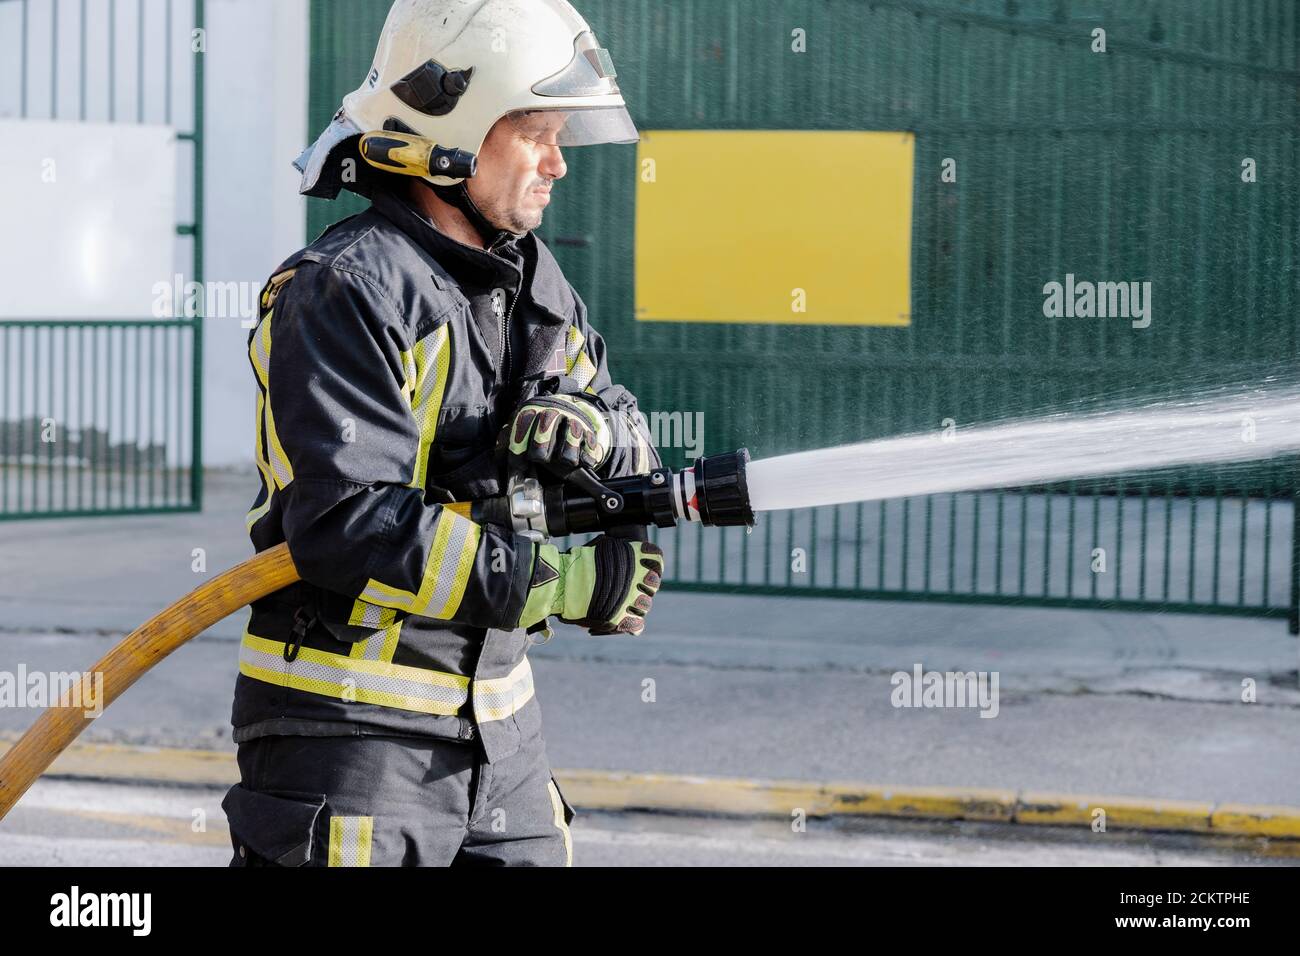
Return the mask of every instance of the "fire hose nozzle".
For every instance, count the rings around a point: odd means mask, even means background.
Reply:
[[[735,452],[697,458],[691,467],[682,472],[683,497],[686,507],[684,517],[708,526],[754,526],[756,519],[750,503],[746,472],[750,457],[748,450],[743,448]],[[690,494],[685,493],[687,486],[694,491]]]
[[[755,522],[746,480],[746,468],[750,458],[746,448],[735,452],[697,458],[691,466],[677,473],[662,467],[647,474],[600,481],[590,470],[575,471],[564,484],[542,486],[534,479],[512,478],[506,495],[457,506],[477,521],[503,525],[536,540],[634,525],[672,527],[682,520],[710,526],[753,526]]]

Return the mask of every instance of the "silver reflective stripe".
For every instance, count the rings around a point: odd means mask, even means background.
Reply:
[[[385,610],[391,610],[368,602],[358,601],[354,604],[353,620],[349,623],[376,629],[385,626],[382,618]],[[357,609],[361,611],[360,616],[356,614]]]
[[[371,847],[373,832],[373,816],[353,816],[345,817],[335,816],[330,819],[330,838],[328,859],[327,863],[329,867],[366,867],[370,866]]]
[[[565,347],[566,363],[567,370],[571,370],[577,358],[579,351],[584,343],[584,339],[581,333],[575,327],[570,326],[566,339]]]
[[[349,620],[349,625],[374,631],[369,636],[354,645],[348,657],[356,659],[391,662],[399,642],[402,623],[396,620],[397,611],[356,599]]]
[[[353,702],[371,703],[419,712],[452,716],[468,701],[470,680],[462,676],[381,662],[349,658],[306,647],[300,648],[294,661],[286,662],[283,657],[284,644],[246,634],[240,650],[240,671],[247,676],[274,684]]]
[[[373,634],[359,643],[356,648],[350,656],[356,659],[375,661],[391,661],[398,640],[401,624],[394,624]]]
[[[529,661],[526,656],[507,677],[487,680],[476,680],[473,685],[474,715],[480,723],[503,719],[514,714],[533,698],[534,692],[533,678]]]
[[[480,723],[505,719],[522,709],[535,696],[531,664],[525,656],[507,677],[474,681],[461,675],[360,658],[347,657],[303,646],[292,663],[283,659],[285,644],[245,633],[240,652],[240,673],[249,678],[349,702],[368,703],[425,713],[452,716],[472,697],[474,718]]]
[[[475,525],[469,520],[445,509],[439,521],[449,520],[453,521],[450,533],[450,540],[439,563],[437,583],[427,608],[436,613],[447,606],[460,574],[460,564],[462,555],[471,530]]]

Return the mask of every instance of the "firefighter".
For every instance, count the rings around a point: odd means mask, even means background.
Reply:
[[[242,643],[232,716],[241,780],[225,798],[236,865],[570,865],[572,811],[550,773],[527,652],[552,616],[599,634],[640,634],[663,571],[662,551],[641,536],[606,534],[567,551],[500,526],[476,523],[447,505],[502,494],[512,471],[530,467],[556,481],[583,467],[603,479],[650,472],[661,464],[633,395],[611,379],[605,345],[536,229],[566,170],[563,147],[637,141],[608,53],[567,0],[397,0],[388,14],[371,71],[297,163],[306,195],[333,199],[345,188],[371,200],[368,209],[335,225],[276,269],[262,293],[260,322],[249,336],[249,356],[257,386],[257,461],[263,484],[246,522],[257,551],[287,542],[303,581],[254,603]]]

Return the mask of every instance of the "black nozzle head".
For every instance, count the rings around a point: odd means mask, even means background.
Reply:
[[[432,150],[429,167],[431,175],[446,176],[452,178],[472,178],[476,173],[476,154],[460,149],[445,149],[441,147],[436,147]]]
[[[743,448],[734,452],[697,458],[693,465],[698,510],[702,524],[712,526],[753,526],[756,520],[750,503],[746,477],[746,468],[750,459],[749,451]]]

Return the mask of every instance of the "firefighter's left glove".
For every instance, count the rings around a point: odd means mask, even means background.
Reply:
[[[653,597],[660,587],[664,566],[663,551],[654,543],[601,536],[563,553],[555,545],[537,544],[529,594],[518,626],[529,627],[554,614],[566,622],[586,627],[594,636],[620,633],[639,634],[644,630],[646,616],[650,611]]]
[[[558,394],[535,397],[522,404],[502,431],[498,441],[498,451],[508,451],[514,459],[545,467],[562,480],[579,467],[598,468],[609,458],[612,444],[612,430],[603,410],[593,402],[577,396]]]

